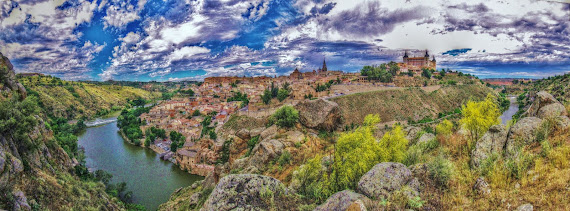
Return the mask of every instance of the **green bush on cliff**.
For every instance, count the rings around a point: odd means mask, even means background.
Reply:
[[[299,113],[296,109],[291,106],[286,105],[278,109],[269,119],[269,123],[271,124],[275,124],[281,127],[292,127],[298,121],[299,117]]]

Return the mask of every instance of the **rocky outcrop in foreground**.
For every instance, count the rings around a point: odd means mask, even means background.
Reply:
[[[376,165],[369,171],[363,175],[358,183],[358,191],[363,194],[371,198],[376,199],[387,198],[394,192],[405,188],[405,193],[410,199],[419,195],[420,188],[418,180],[412,176],[412,172],[404,165],[400,163],[384,162]]]
[[[474,167],[479,167],[484,160],[495,154],[499,156],[503,155],[510,157],[516,156],[520,148],[524,147],[537,141],[537,134],[540,129],[546,122],[550,121],[554,123],[553,128],[557,130],[566,130],[570,128],[570,119],[566,116],[567,113],[563,105],[558,102],[553,96],[546,92],[539,92],[531,106],[526,112],[526,116],[514,124],[508,131],[501,125],[492,126],[477,142],[475,148],[472,153],[471,164]]]
[[[503,125],[495,125],[491,126],[487,133],[486,132],[478,142],[477,140],[476,146],[472,153],[471,165],[475,167],[479,167],[482,162],[493,154],[501,155],[506,142],[507,136],[507,131]]]
[[[341,210],[346,210],[354,203],[359,200],[362,201],[370,200],[365,196],[361,194],[353,192],[354,191],[349,190],[345,190],[336,193],[329,197],[324,203],[317,207],[314,211],[318,211]]]
[[[302,124],[307,127],[312,129],[321,130],[332,131],[343,125],[341,111],[337,103],[330,101],[322,99],[318,99],[316,100],[306,100],[297,104],[295,107],[299,112],[299,119]]]
[[[241,210],[265,210],[270,207],[269,200],[264,200],[267,198],[277,196],[283,194],[287,194],[287,189],[280,181],[274,178],[266,176],[250,174],[241,174],[237,175],[229,175],[221,179],[203,206],[202,210],[212,211]]]

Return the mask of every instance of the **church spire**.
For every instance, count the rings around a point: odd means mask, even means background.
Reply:
[[[408,58],[408,51],[406,50],[404,55],[403,58]]]
[[[429,58],[428,50],[426,50],[425,53],[425,57],[428,58]]]
[[[324,57],[323,62],[322,72],[323,70],[324,72],[327,71],[326,61]]]

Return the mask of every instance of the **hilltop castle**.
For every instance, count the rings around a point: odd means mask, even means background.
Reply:
[[[421,71],[422,68],[436,69],[436,61],[434,55],[432,60],[430,60],[428,51],[426,49],[425,54],[423,57],[410,57],[408,56],[408,52],[406,51],[403,57],[403,62],[397,64],[399,65],[402,72],[415,71]]]

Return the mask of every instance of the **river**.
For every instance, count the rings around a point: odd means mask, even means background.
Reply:
[[[508,121],[510,121],[511,120],[513,115],[519,110],[518,104],[516,102],[516,97],[509,97],[509,99],[511,103],[509,107],[500,117],[502,124],[506,125]]]
[[[195,181],[203,179],[201,176],[193,175],[181,170],[176,166],[169,162],[161,160],[156,153],[149,149],[143,148],[126,143],[118,133],[119,128],[117,126],[116,117],[104,119],[99,119],[85,124],[93,126],[87,128],[85,132],[78,137],[79,141],[79,145],[85,149],[86,161],[86,165],[89,169],[96,170],[101,169],[107,171],[113,175],[112,183],[127,182],[127,191],[133,191],[133,202],[144,205],[149,210],[156,210],[160,204],[166,202],[174,191],[179,188],[189,186]]]

